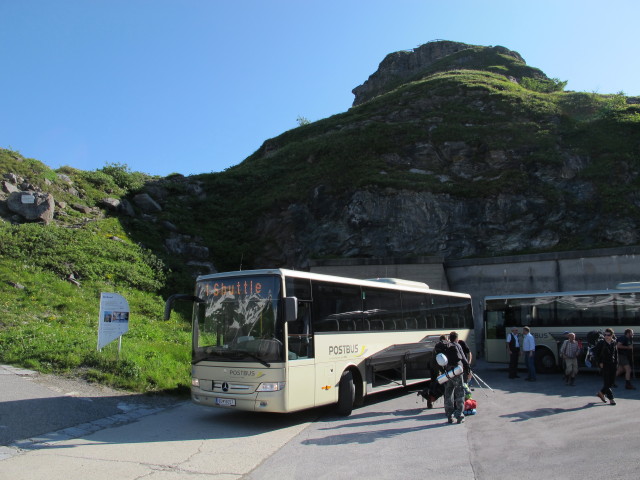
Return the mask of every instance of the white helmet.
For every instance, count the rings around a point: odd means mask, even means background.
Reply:
[[[446,366],[448,362],[447,356],[442,353],[438,353],[436,356],[436,362],[442,367]]]

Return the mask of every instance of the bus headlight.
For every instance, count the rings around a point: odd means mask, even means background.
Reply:
[[[200,386],[199,379],[197,378],[192,378],[191,383],[192,386],[194,387],[198,387]]]
[[[256,390],[258,392],[273,392],[283,390],[285,386],[285,382],[264,382],[266,383],[261,383]]]

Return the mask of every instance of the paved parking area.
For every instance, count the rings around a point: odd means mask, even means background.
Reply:
[[[478,402],[478,414],[467,418],[463,425],[446,424],[441,399],[432,411],[414,394],[380,396],[354,412],[349,418],[335,417],[328,411],[251,473],[248,477],[256,480],[265,478],[296,479],[310,477],[329,479],[359,477],[380,479],[440,477],[450,479],[578,479],[603,477],[629,479],[638,479],[640,443],[638,409],[640,392],[617,388],[617,406],[605,405],[594,395],[601,385],[600,377],[594,373],[579,374],[575,387],[565,386],[560,375],[538,375],[538,382],[525,382],[523,373],[520,379],[507,379],[507,368],[480,363],[475,371],[494,390],[475,388],[473,395]]]
[[[121,478],[196,479],[350,479],[356,477],[383,479],[439,477],[450,479],[579,479],[601,477],[624,479],[638,479],[639,422],[637,415],[640,390],[616,389],[618,406],[603,404],[595,395],[601,380],[595,373],[580,373],[575,387],[564,386],[560,375],[539,375],[536,383],[508,379],[505,367],[479,363],[475,371],[493,390],[475,387],[474,397],[478,402],[478,415],[468,417],[464,425],[446,424],[441,399],[432,410],[412,391],[397,391],[373,396],[349,417],[339,417],[328,407],[283,416],[206,408],[185,401],[139,416],[107,422],[130,398],[106,395],[103,416],[84,423],[92,428],[70,428],[68,436],[40,435],[33,442],[0,448],[0,471],[15,478],[60,480]],[[99,399],[75,392],[59,393],[41,390],[37,384],[31,384],[37,406],[45,409],[59,404],[79,408],[82,415],[100,416]],[[35,405],[18,399],[6,401],[6,390],[3,404],[16,407]],[[13,381],[29,381],[14,373]]]

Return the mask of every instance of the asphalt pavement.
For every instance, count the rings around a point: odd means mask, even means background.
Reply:
[[[259,414],[201,407],[186,401],[146,409],[126,395],[118,395],[121,405],[134,404],[143,413],[126,418],[122,411],[33,438],[18,440],[0,448],[0,479],[101,480],[148,478],[155,479],[330,479],[364,478],[387,479],[440,476],[450,479],[582,479],[602,476],[636,480],[640,445],[638,410],[639,390],[616,389],[617,405],[604,404],[594,395],[600,386],[600,377],[594,373],[580,373],[575,387],[565,386],[560,375],[538,375],[538,382],[524,382],[524,378],[508,379],[505,367],[479,363],[475,371],[491,388],[474,386],[473,396],[478,402],[478,415],[468,417],[463,425],[447,424],[440,399],[432,410],[411,389],[372,396],[349,417],[338,417],[330,407],[286,415]],[[14,374],[11,382],[32,382],[23,389],[40,396],[35,403],[43,408],[65,399],[61,392],[41,392],[36,381]],[[106,395],[105,414],[118,410],[119,401],[112,395]],[[6,377],[0,374],[2,402],[6,402],[4,388]],[[91,402],[73,396],[79,409]],[[22,407],[20,399],[8,400],[10,407]],[[6,407],[0,403],[1,419],[6,419]],[[98,413],[91,409],[82,414],[92,416]],[[21,416],[33,409],[20,409]]]

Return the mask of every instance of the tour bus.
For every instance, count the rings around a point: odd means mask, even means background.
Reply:
[[[423,283],[393,279],[362,280],[283,269],[265,269],[214,274],[197,277],[194,295],[173,295],[167,300],[165,318],[169,317],[174,300],[193,301],[192,360],[192,401],[201,405],[270,412],[290,412],[317,406],[335,404],[342,415],[349,415],[353,407],[362,403],[365,396],[376,391],[412,385],[429,379],[428,362],[439,336],[455,330],[474,353],[475,345],[470,295],[434,290]]]
[[[522,346],[522,326],[529,326],[536,343],[535,365],[537,370],[544,373],[550,373],[557,370],[560,365],[559,350],[568,332],[573,332],[583,347],[578,358],[580,366],[585,366],[584,362],[587,349],[587,336],[589,332],[612,328],[618,337],[624,334],[625,329],[631,328],[636,334],[640,326],[640,282],[618,284],[615,289],[605,290],[572,291],[532,294],[489,296],[485,297],[484,308],[485,355],[488,362],[509,363],[506,345],[506,337],[514,326],[519,328],[520,341]],[[640,365],[637,357],[639,349],[634,349],[634,366]]]

